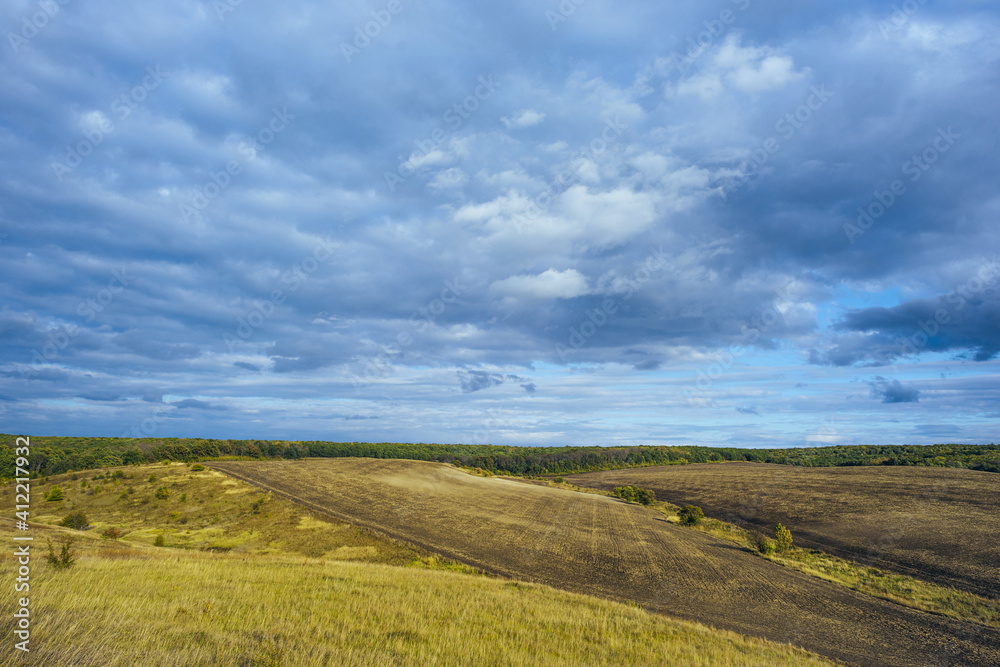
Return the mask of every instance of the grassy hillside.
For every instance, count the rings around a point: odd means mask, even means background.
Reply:
[[[32,561],[32,664],[60,667],[66,665],[209,665],[218,666],[538,664],[829,665],[826,661],[794,649],[652,614],[635,607],[519,582],[446,570],[451,566],[416,549],[311,515],[296,505],[210,471],[195,472],[183,465],[124,468],[125,478],[106,477],[106,472],[62,476],[33,484],[35,556]],[[54,570],[41,559],[47,540],[57,547],[72,536],[76,561],[69,569]],[[81,532],[49,525],[78,510],[86,514],[95,528]],[[56,484],[67,493],[64,501],[47,503],[40,498]],[[0,665],[28,664],[6,648],[0,655]],[[110,526],[127,533],[122,540],[102,539],[99,534]],[[13,485],[0,487],[0,502],[13,506]],[[0,519],[0,539],[11,539],[12,521]],[[15,566],[7,549],[0,556],[6,572]],[[10,615],[0,621],[5,636],[11,636]],[[156,499],[156,490],[165,487],[169,493],[166,499]],[[160,534],[168,547],[151,546]]]
[[[322,519],[282,498],[275,498],[251,486],[209,469],[193,470],[191,465],[174,463],[129,467],[60,475],[33,480],[32,520],[56,526],[67,514],[78,511],[85,513],[95,534],[112,527],[123,533],[123,542],[151,545],[162,535],[166,546],[236,553],[277,553],[403,565],[422,563],[431,555],[405,544],[388,540],[346,524]],[[64,500],[56,502],[42,500],[56,485],[64,492]]]
[[[764,559],[729,541],[673,524],[659,509],[626,503],[617,499],[496,477],[468,475],[451,465],[414,461],[338,458],[301,461],[211,462],[213,467],[319,512],[363,525],[487,571],[583,594],[639,604],[645,609],[783,643],[790,642],[829,657],[863,665],[921,666],[945,660],[952,665],[1000,664],[1000,630],[931,614],[872,597]]]

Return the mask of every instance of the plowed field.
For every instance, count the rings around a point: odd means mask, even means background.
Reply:
[[[289,498],[317,511],[363,526],[500,575],[617,600],[637,602],[649,610],[802,647],[825,656],[860,665],[1000,665],[1000,632],[912,610],[870,597],[785,569],[702,533],[669,524],[656,511],[610,498],[498,479],[473,477],[446,465],[414,461],[358,459],[314,459],[297,462],[213,462],[210,466]]]
[[[707,515],[743,526],[770,529],[779,521],[791,529],[797,545],[814,548],[865,564],[994,598],[1000,595],[1000,474],[955,469],[922,467],[860,467],[808,468],[752,463],[727,463],[655,467],[590,473],[568,477],[576,485],[607,489],[623,485],[634,485],[655,490],[657,499],[680,505],[694,504],[702,507]]]

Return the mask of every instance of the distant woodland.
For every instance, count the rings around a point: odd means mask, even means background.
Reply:
[[[185,438],[104,438],[31,436],[30,469],[35,476],[167,460],[190,461],[229,458],[264,459],[295,459],[307,457],[358,457],[426,460],[482,469],[496,474],[523,475],[562,474],[634,467],[729,461],[746,461],[801,466],[895,466],[906,465],[963,468],[1000,473],[1000,445],[968,445],[950,444],[920,445],[863,445],[778,449],[752,449],[691,446],[567,447],[516,447],[512,446],[298,441],[228,440]],[[2,435],[0,450],[0,477],[13,476],[15,435]]]

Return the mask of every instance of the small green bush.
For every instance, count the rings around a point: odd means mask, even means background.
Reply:
[[[149,480],[148,478],[149,483],[154,483],[156,480],[156,476],[154,475],[150,475]]]
[[[204,466],[199,463],[195,463],[197,464],[192,465],[190,469],[192,471],[203,471],[205,470],[205,466]]]
[[[750,531],[749,536],[750,542],[754,549],[760,553],[766,555],[772,555],[776,549],[774,543],[763,534],[756,531]]]
[[[66,516],[60,523],[61,526],[77,530],[84,530],[88,525],[88,521],[86,515],[81,511],[73,513]]]
[[[162,486],[156,490],[154,495],[158,499],[163,500],[168,498],[170,494],[168,487]]]
[[[62,545],[59,555],[56,555],[51,542],[47,540],[48,548],[48,553],[45,560],[53,567],[57,569],[62,569],[70,567],[75,561],[72,552],[73,539],[67,539]]]
[[[615,496],[627,501],[639,503],[645,505],[651,505],[655,500],[655,493],[651,490],[632,486],[614,487],[613,492]]]
[[[156,537],[154,541],[154,546],[161,547],[165,546],[165,540],[163,535],[161,534]]]
[[[564,482],[564,478],[560,476],[556,477],[555,477],[553,481],[556,483],[560,483],[560,484]]]
[[[101,537],[107,539],[117,540],[121,537],[121,533],[115,527],[110,527],[101,533]]]
[[[45,501],[54,502],[61,501],[65,498],[64,493],[61,488],[56,485],[54,485],[45,497]]]
[[[789,550],[792,546],[793,539],[790,531],[780,523],[775,528],[775,547],[778,552],[784,552]]]
[[[704,517],[704,513],[700,507],[691,505],[689,505],[682,508],[678,511],[678,515],[682,524],[689,525],[696,525],[700,523]]]

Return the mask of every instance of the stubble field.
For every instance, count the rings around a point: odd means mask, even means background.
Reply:
[[[806,468],[754,463],[719,463],[606,471],[568,476],[573,484],[601,489],[630,484],[654,490],[658,499],[679,505],[700,505],[707,515],[745,527],[771,530],[778,521],[790,528],[798,545],[823,551],[864,564],[953,587],[994,599],[1000,597],[1000,504],[1000,478],[999,474],[956,469],[921,467],[862,467]]]
[[[356,459],[315,459],[295,462],[212,462],[212,467],[299,502],[310,509],[372,529],[492,573],[620,601],[636,602],[649,610],[802,647],[828,657],[859,665],[1000,664],[1000,632],[902,607],[830,584],[768,562],[714,537],[668,523],[660,512],[605,497],[499,479],[474,477],[446,465],[415,461]]]

